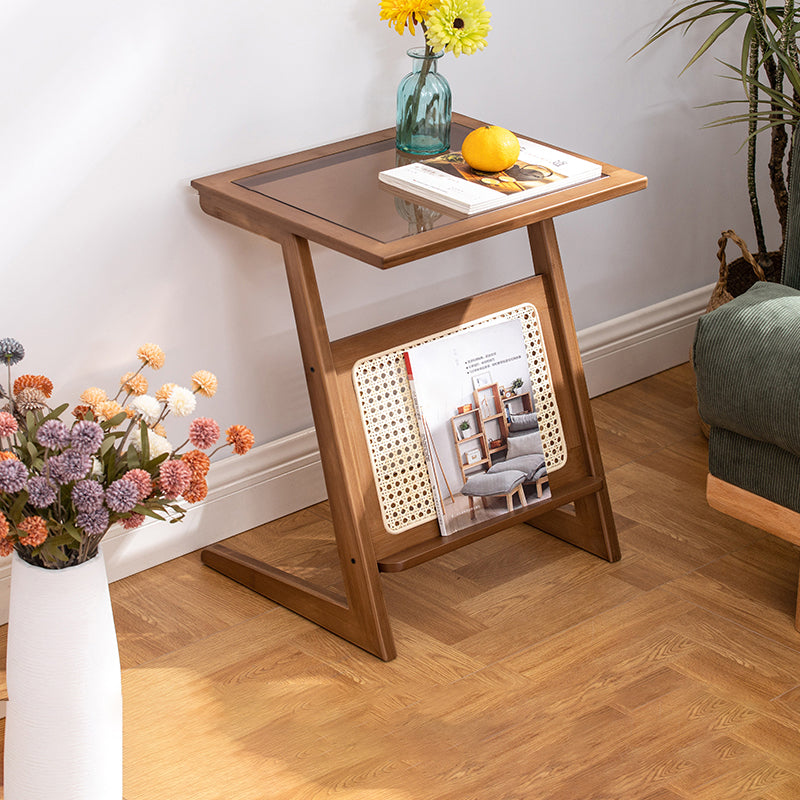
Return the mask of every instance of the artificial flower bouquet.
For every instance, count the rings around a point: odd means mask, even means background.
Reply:
[[[159,346],[147,343],[138,349],[139,368],[120,377],[120,389],[112,399],[101,389],[94,387],[84,390],[68,421],[61,420],[70,404],[50,408],[48,402],[54,386],[44,375],[21,375],[11,384],[11,368],[24,358],[24,347],[13,338],[0,339],[0,359],[8,368],[8,389],[0,388],[0,553],[5,557],[15,550],[23,560],[43,568],[58,569],[84,562],[95,556],[100,541],[114,522],[129,530],[140,526],[148,517],[177,523],[186,513],[185,503],[193,503],[206,498],[210,456],[229,445],[237,455],[246,453],[255,442],[252,432],[239,424],[226,429],[226,442],[212,450],[222,436],[218,423],[209,417],[197,417],[190,422],[188,440],[176,448],[168,441],[163,422],[168,416],[185,417],[194,414],[198,396],[212,398],[217,388],[217,378],[205,369],[191,375],[191,389],[167,382],[151,396],[143,368],[160,369],[166,357]]]
[[[380,19],[386,20],[401,36],[407,28],[411,34],[415,36],[415,26],[419,24],[425,37],[426,47],[430,54],[441,51],[452,52],[457,58],[461,53],[471,54],[484,48],[487,44],[486,37],[491,28],[489,22],[491,15],[485,8],[483,0],[380,0]]]

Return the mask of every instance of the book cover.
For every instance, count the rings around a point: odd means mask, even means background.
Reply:
[[[520,139],[520,156],[516,163],[504,172],[486,173],[475,171],[466,163],[459,151],[379,172],[379,180],[395,189],[464,214],[473,214],[573,186],[601,176],[601,165],[534,142]]]
[[[404,355],[441,532],[446,536],[525,509],[550,497],[548,478],[529,371],[522,325],[519,319],[510,319],[456,332],[410,348]]]

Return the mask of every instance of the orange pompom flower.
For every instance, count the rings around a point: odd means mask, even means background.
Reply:
[[[94,410],[98,417],[104,420],[109,420],[121,413],[124,413],[124,409],[117,401],[111,400],[106,400],[106,401],[99,403]]]
[[[214,396],[217,390],[218,384],[218,380],[214,374],[206,370],[201,370],[194,373],[191,377],[193,389],[196,393],[198,392],[205,396],[210,398]]]
[[[165,355],[162,349],[157,345],[150,343],[146,343],[137,350],[137,357],[146,365],[155,370],[159,369],[164,365],[165,359]]]
[[[7,451],[0,451],[0,461],[13,460],[19,460],[17,456],[13,452]]]
[[[7,539],[0,539],[0,557],[6,557],[12,554],[14,549],[13,543]]]
[[[206,480],[201,477],[192,478],[188,489],[182,495],[187,502],[194,503],[204,500],[207,496],[208,492],[208,486]]]
[[[120,384],[128,394],[132,394],[138,396],[144,395],[147,391],[148,387],[148,380],[142,375],[137,373],[129,372],[120,378]]]
[[[226,434],[226,439],[233,447],[234,452],[241,455],[246,453],[253,447],[255,440],[251,430],[245,426],[239,425],[234,425],[227,429]]]
[[[90,387],[79,396],[82,401],[93,409],[95,409],[99,404],[108,400],[108,396],[104,390],[97,387]]]
[[[197,477],[204,478],[208,473],[210,469],[210,460],[208,455],[199,450],[195,449],[186,453],[180,459],[189,464],[192,471],[193,479]]]
[[[90,414],[89,419],[92,420],[94,419],[94,415],[90,406],[86,405],[77,405],[73,410],[72,414],[77,420],[81,421],[87,419],[87,414]]]
[[[39,516],[30,516],[22,519],[17,526],[19,530],[27,535],[18,539],[22,545],[35,547],[43,543],[47,538],[48,532],[45,520]]]
[[[158,401],[163,403],[167,402],[172,391],[178,384],[172,383],[166,383],[156,391],[155,396]]]
[[[14,382],[13,387],[13,391],[15,395],[26,388],[35,388],[39,390],[44,394],[46,398],[50,398],[53,390],[53,384],[46,376],[40,375],[20,375]]]

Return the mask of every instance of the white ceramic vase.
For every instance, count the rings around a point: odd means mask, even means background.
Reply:
[[[8,697],[5,734],[4,777],[5,800],[122,800],[122,704],[120,663],[104,558],[102,552],[88,562],[60,570],[43,569],[24,562],[15,552],[12,557],[7,660]]]

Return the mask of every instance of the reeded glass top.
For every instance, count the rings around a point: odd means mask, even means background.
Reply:
[[[433,210],[399,197],[377,179],[380,171],[407,163],[413,158],[397,151],[393,138],[239,180],[236,184],[381,242],[386,243],[452,223],[457,217]],[[451,148],[459,149],[469,129],[455,122],[451,129]]]

